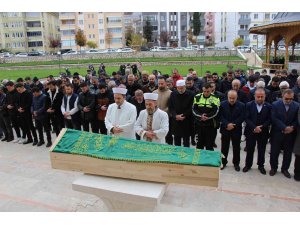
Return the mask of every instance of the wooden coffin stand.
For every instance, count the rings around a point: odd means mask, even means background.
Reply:
[[[162,198],[166,188],[167,184],[172,183],[203,186],[218,187],[219,175],[219,167],[200,166],[165,163],[147,163],[107,160],[79,155],[61,153],[53,152],[53,150],[66,131],[64,128],[53,144],[50,150],[50,155],[52,168],[63,170],[75,171],[85,173],[80,177],[74,181],[72,186],[74,190],[96,195],[104,201],[109,211],[153,211]]]

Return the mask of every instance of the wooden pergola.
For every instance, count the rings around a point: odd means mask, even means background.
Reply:
[[[295,45],[300,42],[300,13],[292,12],[288,13],[278,13],[273,20],[269,23],[258,26],[253,27],[249,29],[249,33],[255,34],[266,35],[266,61],[263,65],[263,67],[273,69],[281,69],[283,68],[288,69],[289,57],[289,46],[292,46],[292,56],[294,56]],[[278,45],[280,41],[284,41],[285,49],[285,57],[284,64],[270,64],[271,46],[274,41],[274,57],[277,58],[277,51]]]

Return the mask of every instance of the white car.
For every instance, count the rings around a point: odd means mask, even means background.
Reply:
[[[116,49],[106,49],[101,52],[102,53],[115,53],[116,51]]]
[[[18,57],[28,57],[28,53],[19,53],[14,56]]]
[[[184,49],[185,48],[177,47],[172,49],[174,51],[183,51]]]
[[[130,52],[134,52],[136,51],[130,48],[121,48],[116,51],[117,52],[125,53]]]
[[[61,55],[74,55],[78,54],[78,52],[74,50],[70,50],[72,51],[69,51]]]
[[[240,45],[242,46],[238,46],[236,49],[240,50],[242,52],[250,52],[251,50],[249,46]]]

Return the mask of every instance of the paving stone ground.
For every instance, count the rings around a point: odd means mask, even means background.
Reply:
[[[0,142],[0,212],[32,212],[37,211],[46,212],[59,211],[57,212],[72,211],[92,211],[101,212],[107,210],[102,201],[95,196],[77,192],[72,190],[72,182],[82,174],[77,172],[55,170],[51,168],[49,153],[45,147],[34,147],[30,145],[24,145]],[[229,159],[229,163],[226,169],[220,172],[220,180],[218,188],[203,187],[186,185],[170,184],[161,202],[155,211],[192,211],[196,212],[211,211],[223,211],[227,212],[234,211],[291,211],[300,212],[300,182],[296,182],[293,178],[289,179],[285,178],[281,173],[277,173],[273,178],[268,175],[261,175],[257,169],[256,164],[248,173],[236,172],[231,164],[232,154],[230,150]],[[266,168],[268,173],[270,168],[269,163],[269,150],[270,146],[268,146],[266,156]],[[242,149],[241,154],[241,169],[244,165],[245,153]],[[217,139],[218,148],[220,146],[220,135]],[[293,175],[293,161],[290,170]],[[282,155],[280,155],[279,163],[282,159]]]

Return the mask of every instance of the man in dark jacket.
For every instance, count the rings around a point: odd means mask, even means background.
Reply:
[[[241,83],[238,79],[234,79],[232,82],[232,90],[235,90],[237,92],[238,96],[238,101],[239,101],[245,104],[249,101],[249,97],[246,92],[242,89],[241,88]]]
[[[19,100],[17,104],[18,114],[19,119],[21,126],[23,134],[23,139],[25,139],[27,135],[27,140],[22,144],[26,144],[33,143],[33,145],[37,145],[38,143],[36,131],[33,124],[32,116],[31,112],[32,98],[32,93],[26,90],[23,84],[18,84],[17,83],[16,88],[19,94]]]
[[[89,127],[91,124],[92,132],[97,133],[98,130],[96,121],[95,108],[95,95],[91,94],[89,91],[89,87],[86,83],[82,83],[80,86],[82,91],[79,95],[78,102],[78,110],[80,111],[81,115],[82,123],[84,132],[85,131],[89,131]]]
[[[47,112],[52,124],[54,130],[56,134],[56,136],[58,136],[62,128],[64,128],[64,118],[61,111],[62,100],[63,98],[63,94],[59,89],[57,85],[55,80],[48,82],[49,89],[47,93],[49,95],[48,96],[46,104],[46,112]]]
[[[9,115],[5,106],[6,99],[6,95],[4,92],[4,86],[0,86],[0,130],[1,128],[4,134],[4,138],[0,141],[5,141],[10,142],[14,140],[13,132],[12,129],[9,117]]]
[[[6,124],[12,124],[12,127],[14,128],[17,138],[12,142],[19,142],[21,143],[25,140],[22,140],[21,136],[20,125],[19,121],[18,116],[17,104],[19,100],[19,94],[15,88],[14,83],[10,81],[5,84],[7,90],[5,103],[4,108],[6,108],[8,113],[9,117],[6,117]]]
[[[37,144],[38,147],[44,144],[45,144],[44,139],[43,130],[45,131],[47,138],[47,143],[46,147],[50,147],[52,145],[50,127],[47,118],[48,116],[46,112],[46,104],[47,96],[40,91],[38,87],[34,87],[32,90],[33,97],[31,109],[31,112],[35,120],[36,127],[38,131],[39,137],[39,141]]]
[[[271,104],[266,102],[266,94],[264,88],[257,88],[254,95],[256,100],[246,103],[246,126],[245,131],[247,152],[245,166],[243,169],[243,172],[250,170],[253,164],[253,157],[255,149],[257,142],[258,156],[257,164],[260,172],[265,175],[266,173],[265,168],[264,170],[265,154],[266,147],[269,137],[269,129],[271,122]]]
[[[294,88],[292,87],[297,86],[297,81],[299,76],[297,72],[297,69],[292,69],[291,73],[287,76],[287,80],[288,79],[290,80],[292,85],[291,88]]]
[[[169,106],[169,110],[172,117],[172,122],[173,126],[172,129],[172,133],[174,136],[175,146],[181,146],[183,138],[183,147],[189,147],[190,143],[189,138],[191,134],[191,128],[192,124],[191,121],[192,113],[192,109],[194,94],[191,92],[186,90],[185,84],[185,80],[178,80],[176,83],[177,90],[172,92],[170,97]]]
[[[108,107],[108,106],[114,102],[114,98],[113,95],[110,90],[108,90],[106,85],[102,83],[98,85],[99,92],[96,96],[96,100],[95,107],[97,114],[98,128],[100,129],[100,133],[103,134],[107,134],[107,130],[104,122]]]
[[[238,96],[236,90],[230,90],[228,93],[228,100],[221,103],[220,110],[221,126],[220,133],[222,134],[221,141],[221,151],[225,158],[222,158],[222,164],[223,164],[221,169],[225,168],[228,162],[227,160],[229,149],[230,144],[230,140],[232,141],[233,155],[233,161],[234,167],[236,171],[240,171],[240,165],[239,167],[240,159],[240,146],[242,131],[242,124],[244,120],[245,116],[245,105],[241,102],[237,100]]]
[[[130,95],[128,96],[133,97],[136,90],[141,89],[142,89],[142,86],[138,84],[135,80],[135,76],[133,74],[129,74],[131,75],[128,75],[127,80],[126,87],[128,91],[127,90],[127,95]]]
[[[233,80],[233,71],[231,70],[229,70],[226,77],[221,81],[220,88],[220,92],[225,93],[226,93],[230,90],[232,89],[232,84],[231,84]]]
[[[290,166],[292,155],[293,148],[297,132],[298,118],[298,114],[299,106],[297,102],[293,101],[294,97],[293,91],[287,88],[282,95],[282,99],[277,101],[272,104],[272,120],[271,141],[271,145],[270,166],[271,164],[270,176],[274,176],[276,174],[278,167],[278,159],[281,148],[283,151],[283,160],[281,170],[285,177],[292,178],[288,170]]]

